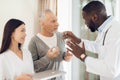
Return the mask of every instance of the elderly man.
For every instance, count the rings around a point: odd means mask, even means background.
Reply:
[[[45,11],[40,18],[40,23],[41,31],[32,38],[29,44],[29,50],[31,51],[33,58],[35,71],[38,72],[39,72],[52,69],[53,70],[61,70],[60,68],[62,67],[61,62],[64,60],[69,61],[71,59],[72,55],[73,54],[68,53],[68,51],[66,51],[64,41],[62,39],[62,34],[59,32],[57,32],[58,26],[59,25],[57,21],[57,17],[54,15],[52,11],[48,9],[49,10],[45,10]],[[64,80],[64,78],[62,77],[58,77],[53,79],[51,80]]]

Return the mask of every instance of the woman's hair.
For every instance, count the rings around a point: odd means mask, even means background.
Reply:
[[[12,19],[8,20],[8,21],[5,25],[3,34],[3,38],[1,47],[0,54],[7,50],[9,47],[11,42],[11,38],[12,34],[15,30],[15,29],[19,27],[20,25],[25,24],[23,21],[16,19]],[[21,44],[19,42],[18,46],[19,50],[21,48]]]

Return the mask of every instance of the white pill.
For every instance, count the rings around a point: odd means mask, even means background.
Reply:
[[[56,50],[55,46],[53,49],[52,47],[52,52],[55,52]]]

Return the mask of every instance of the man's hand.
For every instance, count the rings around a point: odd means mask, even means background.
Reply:
[[[48,51],[47,56],[52,59],[58,56],[60,52],[59,53],[59,48],[57,47],[53,47],[55,48],[50,48]]]
[[[69,62],[73,56],[74,55],[67,50],[66,54],[65,52],[64,60]]]
[[[82,44],[82,47],[78,46],[78,44],[75,43],[70,41],[68,41],[67,44],[71,49],[67,48],[68,51],[72,52],[75,56],[84,62],[85,59],[87,56],[85,51],[84,43]],[[71,49],[73,49],[71,50]]]
[[[79,44],[81,41],[82,40],[78,38],[70,31],[67,31],[63,32],[63,39],[66,40],[64,39],[69,39],[75,43]]]

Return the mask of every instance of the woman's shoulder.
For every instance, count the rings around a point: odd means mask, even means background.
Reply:
[[[4,57],[4,55],[2,54],[0,54],[0,61],[1,63]]]
[[[4,52],[1,54],[0,55],[0,64],[5,63],[6,59],[6,54],[8,53]]]
[[[6,50],[6,51],[0,54],[0,59],[2,59],[9,53],[11,52],[8,50]]]

